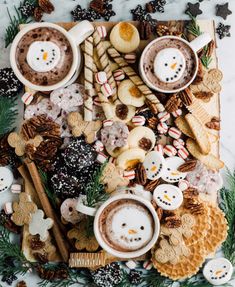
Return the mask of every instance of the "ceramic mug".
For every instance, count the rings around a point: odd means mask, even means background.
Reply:
[[[166,36],[160,37],[150,42],[145,48],[142,53],[139,64],[139,71],[141,76],[143,80],[150,88],[159,92],[166,93],[173,93],[181,91],[188,87],[193,81],[195,78],[197,74],[199,65],[199,59],[197,53],[199,51],[211,41],[212,39],[209,33],[203,33],[192,41],[190,42],[180,37],[174,36]],[[194,58],[195,65],[193,74],[191,75],[190,79],[186,84],[181,87],[177,89],[168,90],[162,89],[153,84],[147,77],[147,76],[144,70],[145,58],[145,56],[147,52],[152,45],[156,45],[156,43],[160,43],[159,42],[164,39],[171,40],[176,40],[181,42],[188,47],[189,47]]]
[[[134,258],[143,255],[147,252],[153,247],[157,240],[159,236],[160,229],[160,225],[158,217],[156,212],[152,205],[149,201],[142,198],[138,196],[129,194],[122,194],[116,195],[111,197],[100,206],[97,210],[95,214],[94,225],[94,233],[97,240],[100,246],[107,252],[119,258]],[[102,232],[100,226],[100,217],[104,209],[108,207],[111,204],[117,201],[117,202],[121,200],[127,200],[129,199],[135,201],[142,206],[146,208],[150,214],[152,218],[153,226],[152,224],[153,232],[152,236],[149,242],[139,249],[131,251],[122,251],[115,249],[108,244],[107,244],[102,235]],[[135,228],[137,228],[136,224],[141,224],[138,222],[133,221],[135,224]],[[125,227],[128,229],[128,226]],[[130,231],[125,231],[128,232]]]
[[[57,89],[66,85],[76,76],[77,76],[81,68],[82,62],[81,51],[79,45],[89,36],[94,32],[94,28],[90,22],[85,20],[75,25],[74,27],[67,31],[59,25],[45,22],[41,23],[35,23],[26,25],[17,35],[14,40],[11,47],[10,54],[10,60],[11,66],[15,74],[22,83],[32,91],[51,91]],[[46,27],[55,29],[62,33],[68,41],[71,47],[73,58],[71,67],[69,71],[64,78],[60,81],[52,85],[48,85],[42,86],[34,84],[24,77],[20,71],[17,65],[16,55],[17,47],[20,41],[25,34],[32,30],[41,27]]]

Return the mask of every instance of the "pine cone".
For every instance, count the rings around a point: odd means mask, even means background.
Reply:
[[[42,20],[43,14],[43,9],[42,11],[41,7],[36,7],[34,11],[34,18],[36,22],[40,22]]]
[[[21,281],[17,283],[16,287],[27,287],[27,285],[25,281]]]
[[[180,92],[179,95],[180,98],[182,102],[185,106],[190,106],[192,103],[192,95],[191,91],[187,88],[186,89]]]
[[[178,171],[182,172],[185,173],[183,172],[188,172],[192,171],[196,168],[197,162],[197,160],[193,159],[191,160],[189,160],[184,163],[178,167]]]
[[[185,199],[198,198],[199,193],[197,189],[195,188],[189,187],[191,188],[189,188],[185,190],[184,189],[183,195]]]
[[[148,124],[148,128],[149,126],[152,130],[156,130],[158,122],[158,119],[156,117],[152,117],[147,120]]]
[[[48,263],[49,259],[48,261],[48,254],[46,253],[34,252],[33,255],[36,261],[41,263],[43,264]]]
[[[166,111],[170,113],[174,112],[179,108],[181,104],[181,100],[179,96],[177,95],[179,94],[173,94],[167,102],[165,106]]]
[[[204,208],[203,204],[198,201],[197,199],[191,198],[190,199],[186,199],[184,203],[184,206],[185,208],[190,210],[192,214],[199,215],[203,214],[204,212]]]
[[[145,190],[152,192],[155,190],[155,189],[160,183],[161,182],[160,179],[155,179],[157,180],[150,181],[144,186]]]
[[[51,0],[38,0],[39,7],[43,10],[42,11],[48,14],[50,14],[55,10],[54,5],[49,1]]]
[[[176,215],[168,217],[165,218],[165,223],[166,221],[165,226],[168,228],[177,228],[181,226],[182,222],[180,218],[181,217],[179,217]]]
[[[142,163],[138,163],[136,169],[135,173],[136,173],[135,179],[136,183],[141,185],[145,185],[147,180],[147,176],[146,171]]]
[[[100,14],[104,14],[105,10],[105,8],[104,1],[102,0],[94,0],[90,2],[90,8],[91,8],[95,11]]]
[[[56,271],[51,269],[47,269],[39,265],[36,268],[38,275],[41,279],[44,279],[50,281],[54,279],[56,279]]]

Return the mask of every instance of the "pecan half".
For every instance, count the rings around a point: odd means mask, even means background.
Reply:
[[[189,187],[191,188],[189,188],[185,190],[184,189],[183,195],[185,199],[196,198],[198,197],[199,193],[197,189],[195,188]]]
[[[206,101],[210,100],[211,98],[214,94],[212,92],[208,91],[202,91],[194,93],[194,96],[199,99]]]
[[[181,100],[179,96],[177,95],[179,94],[173,94],[167,102],[165,106],[166,111],[170,113],[174,112],[179,108],[181,104]]]
[[[150,181],[144,186],[145,190],[152,192],[155,190],[155,189],[160,183],[161,182],[160,179],[158,179]]]
[[[149,108],[152,112],[153,114],[157,114],[158,112],[158,110],[156,104],[155,104],[150,101],[146,99],[145,102]]]
[[[128,107],[126,105],[122,104],[118,104],[116,107],[115,112],[116,116],[120,119],[122,120],[126,119],[128,112]]]
[[[34,10],[34,15],[33,15],[36,22],[40,22],[43,16],[43,11],[41,7],[36,7]]]
[[[158,207],[156,211],[159,219],[161,222],[161,220],[163,216],[163,209],[159,207]]]
[[[48,14],[52,13],[55,9],[53,4],[49,1],[51,0],[38,0],[39,7],[40,7],[43,11],[44,12]]]
[[[29,245],[32,250],[39,250],[45,247],[45,242],[41,241],[37,235],[36,237],[32,237],[29,242]]]
[[[27,285],[25,281],[21,281],[17,283],[16,287],[27,287]]]
[[[155,130],[157,128],[158,120],[156,117],[152,117],[147,120],[148,124],[149,127],[153,130]]]
[[[138,146],[143,149],[143,150],[148,151],[151,149],[152,145],[152,141],[149,139],[145,137],[144,137],[140,139],[138,143]]]
[[[193,159],[192,159],[190,160],[189,160],[182,164],[178,167],[178,171],[183,172],[189,172],[194,170],[197,164],[197,160]]]
[[[220,119],[217,117],[213,117],[210,122],[206,123],[205,126],[210,129],[213,129],[219,131],[220,129]]]
[[[191,213],[196,215],[200,215],[204,213],[204,208],[203,204],[198,201],[198,200],[193,198],[189,198],[184,201],[184,206],[185,208],[190,210]]]
[[[168,217],[165,218],[165,223],[166,221],[165,226],[168,228],[176,228],[180,227],[182,223],[181,218],[176,215]]]
[[[137,184],[144,185],[146,184],[147,178],[146,171],[142,163],[138,163],[136,167],[136,174],[135,179]]]
[[[192,100],[193,96],[191,92],[187,87],[186,89],[180,92],[179,95],[180,98],[182,102],[185,106],[190,106],[192,104]]]

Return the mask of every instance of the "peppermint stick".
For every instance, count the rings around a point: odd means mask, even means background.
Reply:
[[[146,98],[146,100],[156,107],[158,112],[161,112],[165,110],[164,106],[162,105],[156,96],[152,92],[149,88],[142,80],[137,74],[132,67],[130,67],[128,63],[125,60],[119,53],[115,48],[112,47],[107,49],[107,51],[110,56],[119,66],[130,79],[138,88],[143,94]]]
[[[90,37],[85,40],[84,55],[84,76],[85,80],[84,81],[87,97],[84,102],[84,120],[87,121],[92,121],[93,100],[92,98],[93,94],[93,39],[94,38]]]
[[[93,36],[95,48],[97,49],[97,53],[100,61],[101,66],[104,72],[106,72],[107,76],[108,82],[113,89],[114,93],[113,92],[112,99],[114,103],[117,99],[116,87],[116,83],[112,74],[112,72],[110,68],[109,60],[103,45],[103,43],[97,29],[94,30]]]

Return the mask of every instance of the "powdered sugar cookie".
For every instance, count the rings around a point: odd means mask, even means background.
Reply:
[[[164,181],[172,183],[177,182],[180,180],[184,179],[186,177],[187,173],[179,172],[177,168],[185,162],[182,158],[176,156],[172,156],[165,159],[165,163],[166,167],[165,166],[164,172],[161,177]]]
[[[81,221],[84,217],[83,215],[76,210],[76,205],[77,207],[78,200],[74,198],[68,198],[61,204],[60,211],[63,218],[68,222],[75,224]]]

